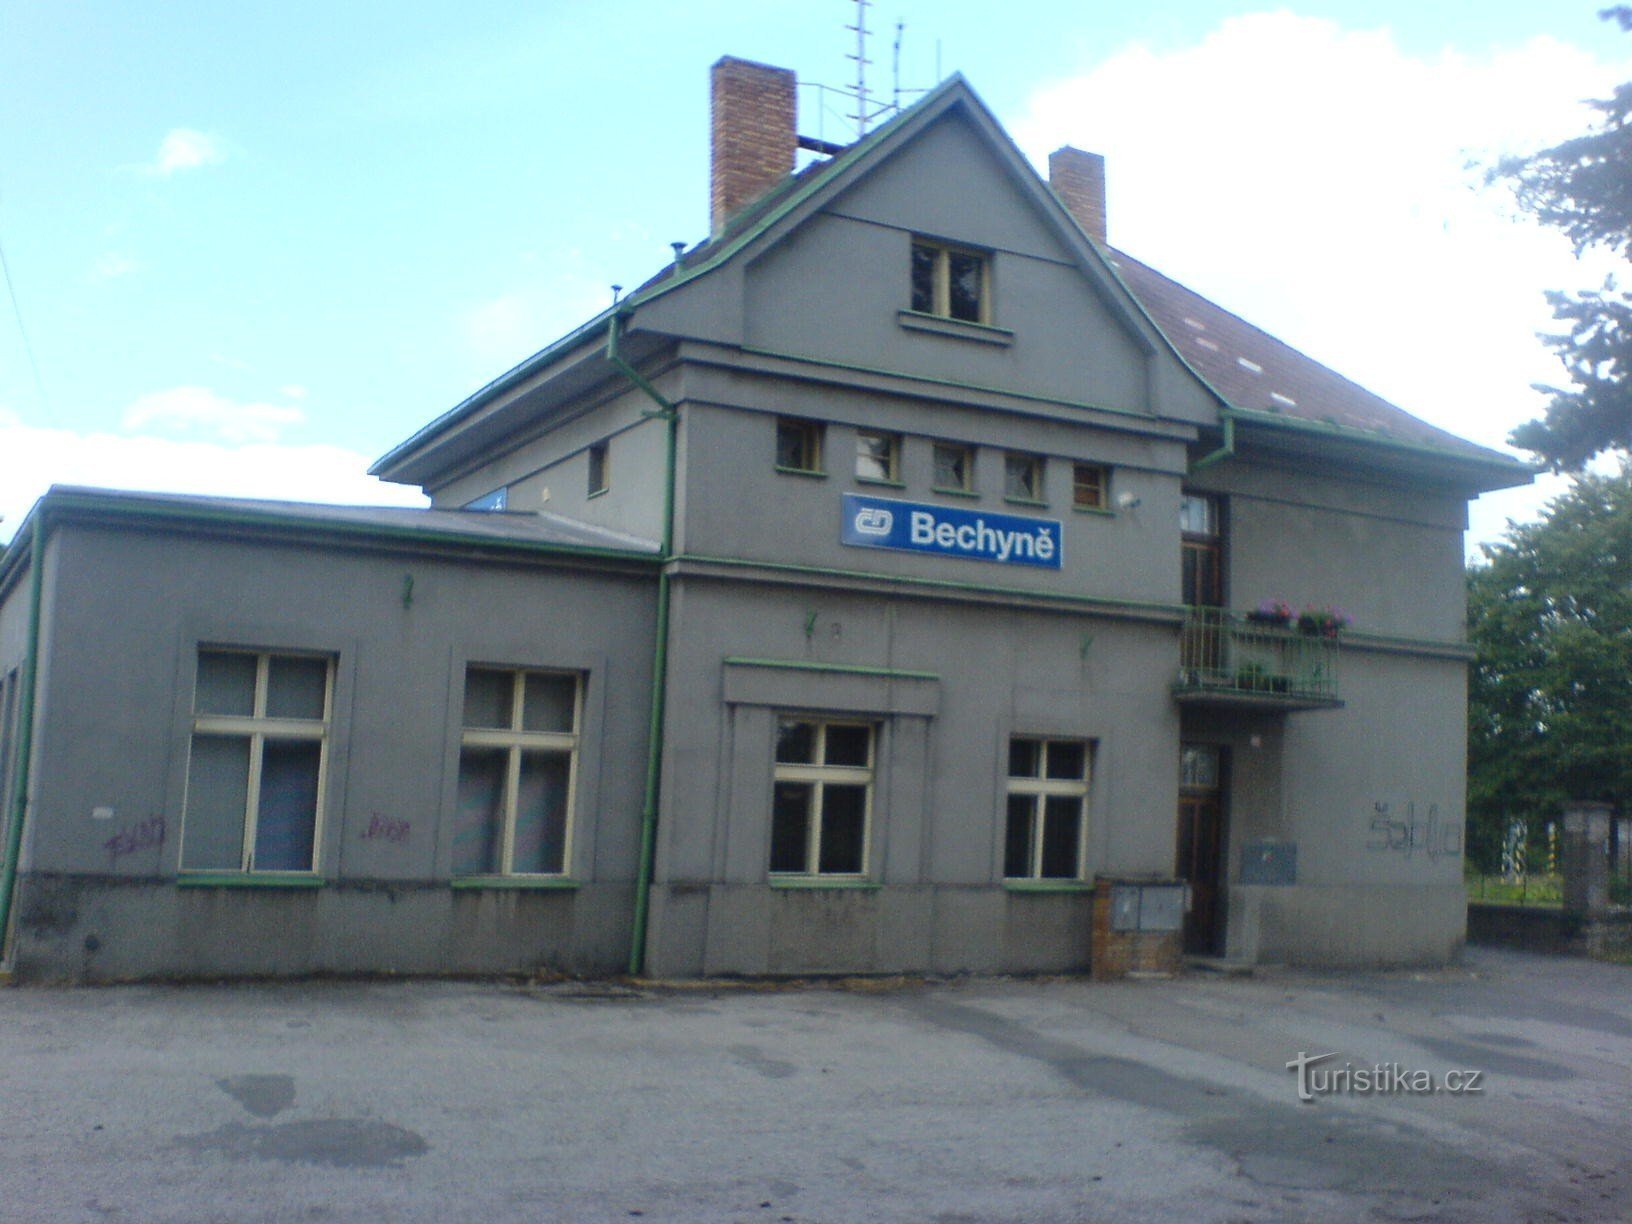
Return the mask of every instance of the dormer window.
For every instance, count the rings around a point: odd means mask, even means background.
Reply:
[[[973,323],[986,324],[991,323],[990,262],[987,254],[924,239],[913,239],[911,251],[912,311]]]

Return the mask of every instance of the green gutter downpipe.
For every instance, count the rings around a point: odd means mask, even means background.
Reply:
[[[21,696],[17,707],[20,731],[15,750],[17,766],[9,807],[11,818],[5,850],[4,871],[0,878],[0,961],[4,961],[9,945],[10,920],[28,796],[34,720],[34,698],[37,674],[42,600],[45,532],[43,507],[35,513],[30,540],[30,589],[28,647],[23,673]]]
[[[1234,456],[1236,447],[1235,434],[1236,419],[1233,413],[1227,408],[1220,411],[1223,425],[1223,438],[1222,445],[1212,452],[1197,459],[1190,467],[1189,471],[1193,474],[1223,460]]]
[[[619,354],[621,314],[614,314],[609,324],[606,356],[610,362],[659,407],[642,415],[666,421],[667,427],[663,521],[648,734],[648,752],[641,822],[641,834],[628,973],[638,976],[644,969],[651,886],[654,865],[666,694],[666,680],[671,596],[669,564],[673,556],[678,429],[679,415],[677,408]]]

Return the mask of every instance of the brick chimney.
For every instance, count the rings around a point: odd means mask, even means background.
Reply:
[[[711,73],[711,232],[718,234],[729,217],[793,171],[797,138],[796,113],[796,77],[793,71],[726,56],[714,64]]]
[[[1067,145],[1049,155],[1049,184],[1072,215],[1089,235],[1103,245],[1107,240],[1107,224],[1104,157]]]

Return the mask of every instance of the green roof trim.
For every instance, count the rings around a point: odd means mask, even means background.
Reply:
[[[934,672],[863,665],[835,664],[798,660],[786,660],[740,657],[725,657],[724,664],[731,665],[826,673],[848,674],[896,679],[932,681],[938,682],[941,678],[939,674]]]
[[[1316,421],[1284,414],[1232,407],[1227,408],[1228,414],[1240,423],[1320,436],[1340,438],[1482,467],[1504,469],[1515,475],[1532,476],[1543,470],[1516,458],[1488,450],[1480,454],[1394,437],[1377,432],[1327,421]]]
[[[336,536],[491,550],[537,555],[640,563],[654,567],[662,563],[658,552],[480,535],[439,528],[338,520],[318,513],[302,514],[298,508],[287,511],[207,506],[161,500],[143,500],[140,494],[113,493],[108,495],[52,490],[43,495],[30,515],[42,514],[48,528],[52,520],[68,516],[85,517],[102,516],[168,523],[188,523],[313,531]],[[13,564],[12,553],[22,551],[15,541],[0,565],[0,590]]]

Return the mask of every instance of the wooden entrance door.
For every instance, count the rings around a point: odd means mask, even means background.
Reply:
[[[1182,750],[1181,783],[1177,827],[1176,874],[1191,886],[1191,905],[1185,919],[1184,940],[1185,953],[1194,955],[1221,956],[1224,946],[1225,816],[1223,798],[1223,750],[1209,745],[1185,745]]]

